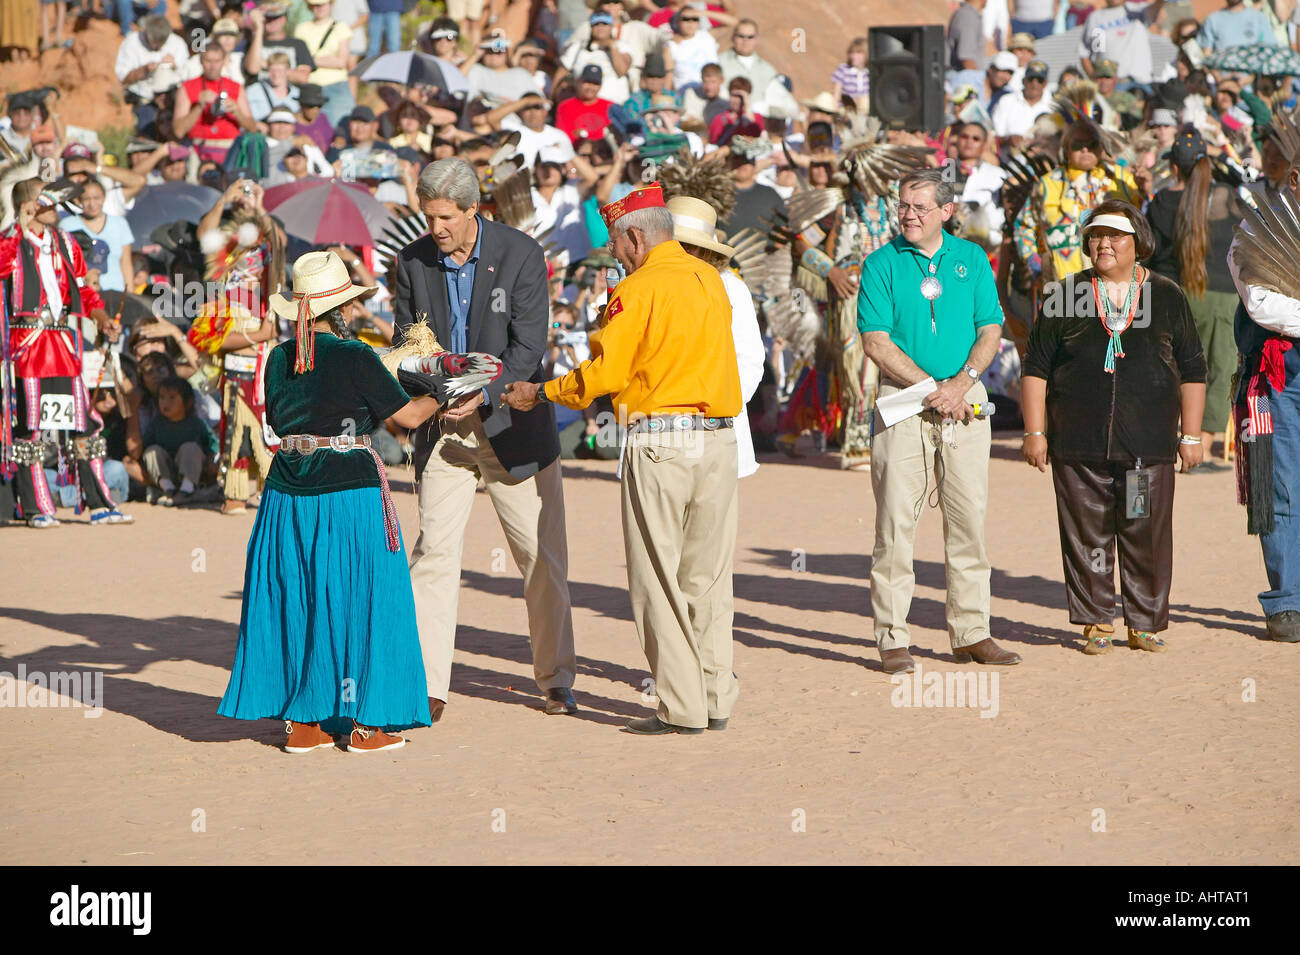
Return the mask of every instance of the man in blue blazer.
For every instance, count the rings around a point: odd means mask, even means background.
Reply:
[[[575,713],[572,689],[576,664],[567,576],[567,545],[557,429],[553,409],[545,403],[528,412],[517,412],[501,402],[505,382],[540,381],[549,325],[546,265],[542,248],[526,234],[479,216],[479,182],[473,167],[458,158],[434,161],[422,171],[415,191],[431,231],[399,252],[395,267],[395,342],[414,321],[427,319],[442,346],[452,352],[481,351],[500,357],[505,370],[487,389],[448,408],[413,435],[421,531],[409,559],[434,721],[439,719],[447,699],[454,644],[464,534],[478,481],[482,477],[524,581],[535,677],[546,698],[546,713]]]

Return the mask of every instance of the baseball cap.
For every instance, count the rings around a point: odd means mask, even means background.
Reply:
[[[305,152],[301,146],[295,145],[286,151],[285,156],[286,158],[292,156],[305,156]]]
[[[593,26],[601,24],[613,25],[613,18],[609,14],[602,11],[598,11],[591,14],[589,18],[589,24]]]
[[[264,4],[261,8],[265,19],[273,19],[287,15],[287,4],[276,2]]]
[[[139,152],[150,152],[158,148],[161,144],[152,140],[142,137],[135,137],[130,140],[126,147],[125,151],[128,155]]]
[[[372,110],[368,107],[363,105],[358,105],[352,110],[348,117],[348,121],[371,122],[376,122],[376,117]]]
[[[992,66],[994,70],[1010,72],[1014,72],[1019,66],[1019,62],[1015,55],[1007,50],[1002,50],[995,55],[992,61]]]
[[[1041,60],[1035,59],[1026,65],[1024,75],[1026,79],[1033,77],[1046,81],[1049,73],[1049,69],[1046,63]]]
[[[70,159],[93,159],[93,152],[89,147],[82,143],[70,143],[64,150],[62,155],[65,160]]]
[[[665,62],[661,54],[655,53],[646,56],[642,72],[642,76],[654,78],[659,77],[666,77],[667,73]]]
[[[296,124],[296,118],[293,113],[286,109],[274,109],[268,116],[266,120],[267,124],[278,123],[285,123]]]
[[[1094,76],[1101,78],[1113,78],[1117,76],[1118,72],[1118,65],[1114,60],[1108,59],[1102,59],[1094,62],[1093,67]]]
[[[31,144],[35,144],[55,141],[55,132],[53,126],[47,122],[33,128],[30,135]]]
[[[551,164],[563,166],[567,163],[568,155],[557,147],[548,145],[540,148],[538,152],[537,160],[538,164]]]
[[[593,64],[589,64],[583,68],[580,77],[580,82],[585,83],[593,83],[599,85],[603,84],[603,71],[599,65]]]
[[[1008,42],[1007,49],[1013,51],[1017,49],[1027,49],[1031,51],[1035,50],[1035,40],[1033,36],[1025,31],[1012,34]]]
[[[1158,126],[1178,126],[1177,118],[1173,110],[1165,108],[1158,108],[1153,111],[1150,119],[1148,125],[1153,127]]]

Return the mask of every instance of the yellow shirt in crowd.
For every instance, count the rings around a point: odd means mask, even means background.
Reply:
[[[617,286],[608,304],[602,329],[590,337],[592,357],[564,376],[545,383],[547,399],[574,409],[584,408],[600,395],[612,394],[615,410],[633,421],[644,415],[685,413],[734,418],[743,408],[735,347],[732,339],[730,302],[717,270],[686,252],[675,240],[653,247],[640,267]]]
[[[330,19],[322,21],[309,20],[298,25],[294,32],[294,37],[304,42],[313,58],[320,56],[332,56],[349,49],[352,31],[349,26]],[[317,68],[309,75],[309,82],[323,87],[348,81],[348,70],[341,68]]]

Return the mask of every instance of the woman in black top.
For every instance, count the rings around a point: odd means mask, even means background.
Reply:
[[[249,544],[239,639],[229,685],[218,712],[237,719],[279,718],[286,722],[286,752],[304,753],[336,743],[325,721],[351,721],[348,751],[368,752],[401,747],[406,740],[386,731],[430,724],[430,712],[407,560],[382,462],[370,445],[368,434],[387,418],[408,429],[422,425],[439,407],[432,397],[411,398],[365,342],[344,339],[358,297],[374,290],[352,285],[347,268],[334,252],[309,252],[294,265],[294,300],[272,294],[271,305],[283,317],[297,322],[297,338],[273,349],[264,374],[268,423],[280,437]]]
[[[1215,436],[1228,426],[1230,382],[1238,361],[1233,326],[1238,297],[1226,263],[1235,225],[1245,213],[1240,200],[1230,185],[1213,181],[1214,171],[1201,135],[1190,128],[1179,132],[1169,152],[1177,183],[1156,193],[1146,211],[1156,243],[1153,253],[1145,260],[1152,270],[1178,283],[1184,289],[1207,362],[1206,401],[1201,434],[1204,447],[1208,452]],[[1207,459],[1204,466],[1214,471],[1227,467]]]
[[[1083,229],[1083,243],[1093,267],[1045,288],[1023,365],[1022,406],[1026,430],[1022,451],[1026,462],[1044,471],[1051,460],[1071,623],[1084,626],[1086,654],[1110,652],[1115,606],[1113,559],[1118,542],[1120,581],[1129,648],[1160,652],[1167,648],[1158,633],[1167,628],[1172,565],[1172,507],[1175,457],[1181,458],[1185,472],[1200,463],[1205,362],[1187,301],[1175,283],[1136,264],[1152,252],[1151,230],[1137,208],[1120,200],[1106,200],[1093,211]]]

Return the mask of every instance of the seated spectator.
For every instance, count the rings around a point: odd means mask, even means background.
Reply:
[[[306,159],[306,175],[331,178],[335,175],[334,169],[309,135],[295,134],[296,119],[293,113],[281,109],[273,112],[267,117],[267,160],[270,171],[276,170],[291,148],[297,148]]]
[[[348,117],[347,125],[349,145],[343,149],[334,151],[332,159],[336,174],[347,180],[365,178],[365,170],[372,160],[383,162],[378,153],[388,154],[395,166],[395,152],[389,144],[377,138],[378,122],[372,110],[366,106],[356,106]]]
[[[578,79],[577,95],[559,103],[556,109],[556,127],[566,134],[574,144],[583,139],[594,139],[602,137],[609,124],[609,108],[615,104],[598,96],[603,83],[603,71],[593,63],[584,68]]]
[[[749,80],[744,77],[735,77],[729,84],[730,101],[727,109],[714,119],[709,128],[709,143],[718,146],[727,145],[733,136],[760,137],[763,132],[763,120],[753,112],[750,103],[751,90]]]
[[[396,115],[398,133],[389,140],[389,144],[395,149],[409,146],[425,154],[432,153],[432,143],[430,134],[425,130],[429,120],[428,112],[414,102],[407,100],[397,106]]]
[[[737,76],[743,76],[749,80],[756,109],[761,112],[767,108],[768,90],[777,77],[777,69],[757,53],[759,31],[757,23],[753,19],[743,18],[736,23],[731,36],[732,48],[723,53],[716,59],[723,72],[724,80],[728,81]]]
[[[715,118],[728,108],[729,97],[722,95],[723,83],[723,74],[720,66],[714,62],[703,67],[699,84],[677,94],[682,96],[684,115],[700,121],[708,128]]]
[[[682,130],[680,126],[681,108],[676,98],[670,94],[662,93],[654,97],[649,108],[644,113],[643,120],[647,137],[648,146],[654,137],[683,137],[691,155],[697,158],[702,158],[705,152],[705,145],[699,136],[693,132]]]
[[[200,47],[200,53],[191,56],[179,67],[180,79],[182,83],[203,75],[201,51],[215,45],[223,49],[227,54],[221,70],[221,76],[243,86],[245,81],[243,66],[244,53],[236,49],[242,38],[239,24],[232,18],[222,18],[217,21],[208,35],[206,46]]]
[[[84,184],[78,200],[83,210],[81,215],[64,218],[59,225],[67,231],[84,230],[92,239],[105,243],[105,260],[98,276],[98,289],[125,292],[126,280],[132,273],[131,259],[134,237],[125,217],[107,214],[104,210],[105,189],[97,179],[90,179]]]
[[[28,95],[13,95],[8,99],[7,110],[8,124],[0,130],[0,136],[17,152],[24,153],[31,144],[31,135],[36,125],[36,106]]]
[[[1048,66],[1040,60],[1034,60],[1026,67],[1021,90],[1011,92],[1001,98],[992,112],[991,117],[995,134],[1013,148],[1019,148],[1030,134],[1034,124],[1039,116],[1052,113],[1054,108],[1051,98],[1046,95]]]
[[[201,158],[221,162],[241,130],[256,131],[257,126],[250,112],[244,87],[222,74],[228,54],[220,45],[211,44],[199,55],[203,70],[201,75],[182,84],[177,94],[173,116],[173,129],[180,138],[189,137]]]
[[[296,85],[306,84],[316,67],[315,61],[303,40],[288,35],[287,4],[273,1],[249,12],[251,35],[244,58],[244,69],[251,80],[267,80],[269,75],[269,57],[276,52],[285,54],[289,61],[289,80]]]
[[[306,84],[298,88],[298,103],[296,133],[310,136],[319,149],[325,152],[332,148],[334,127],[322,110],[326,99],[320,88],[314,84]]]
[[[683,99],[679,92],[667,90],[667,71],[662,55],[654,54],[646,58],[641,74],[640,88],[623,102],[622,106],[629,119],[636,120],[649,107],[652,97],[666,93],[674,97],[681,108]]]
[[[82,186],[92,180],[97,182],[105,189],[104,210],[112,215],[125,216],[127,201],[141,190],[145,183],[145,178],[126,168],[103,164],[101,152],[96,152],[82,143],[73,143],[65,148],[63,155],[63,177]]]
[[[548,52],[543,42],[535,38],[526,38],[517,45],[513,55],[513,64],[529,73],[533,78],[534,84],[538,92],[545,96],[550,94],[552,83],[552,75],[542,67],[543,58]]]
[[[553,149],[562,161],[567,161],[574,153],[570,138],[566,133],[546,122],[551,104],[548,100],[534,93],[492,111],[487,115],[490,122],[506,130],[520,132],[518,150],[524,158],[525,166],[534,166],[540,149]]]
[[[588,38],[581,42],[571,42],[562,55],[560,64],[568,73],[580,76],[587,65],[596,65],[602,70],[602,85],[599,92],[599,97],[620,105],[632,94],[628,74],[632,64],[631,48],[614,37],[614,18],[603,10],[598,10],[589,17],[590,32]]]
[[[537,89],[532,76],[527,70],[509,66],[509,42],[503,31],[498,30],[482,41],[468,63],[468,70],[466,74],[472,93],[476,95],[486,94],[494,105],[515,100]]]
[[[246,94],[252,116],[258,123],[264,123],[271,112],[278,109],[288,110],[293,115],[299,111],[298,89],[289,82],[291,61],[288,55],[280,50],[270,54],[267,63],[267,79],[259,79],[249,84],[246,89]]]
[[[180,83],[179,70],[189,57],[190,51],[184,39],[174,33],[165,17],[151,16],[141,21],[140,29],[126,36],[118,50],[114,68],[115,75],[125,88],[127,102],[134,108],[138,129],[143,129],[153,123],[155,112],[154,100],[158,92],[174,87]]]
[[[719,50],[716,40],[701,25],[702,15],[694,7],[682,7],[670,20],[671,34],[667,46],[673,65],[674,88],[680,90],[701,82],[702,69],[709,64],[719,62]]]
[[[587,255],[591,248],[583,219],[582,205],[584,192],[594,187],[598,176],[584,160],[574,156],[571,147],[566,152],[552,147],[544,147],[539,153],[534,173],[533,204],[538,214],[538,229],[549,229],[549,240],[555,247],[568,252],[568,261],[576,261]],[[570,172],[577,173],[577,182],[569,182]]]
[[[147,493],[149,503],[167,507],[187,503],[197,489],[205,474],[211,472],[219,449],[216,434],[195,414],[195,394],[191,385],[181,377],[172,377],[160,382],[157,391],[157,412],[141,435],[144,448],[143,463],[151,485]]]
[[[774,224],[786,220],[786,205],[775,189],[757,182],[757,173],[754,157],[741,149],[731,149],[727,162],[736,188],[734,209],[725,220],[719,220],[718,227],[726,236],[733,236],[742,229],[751,228],[764,233],[771,231]]]

